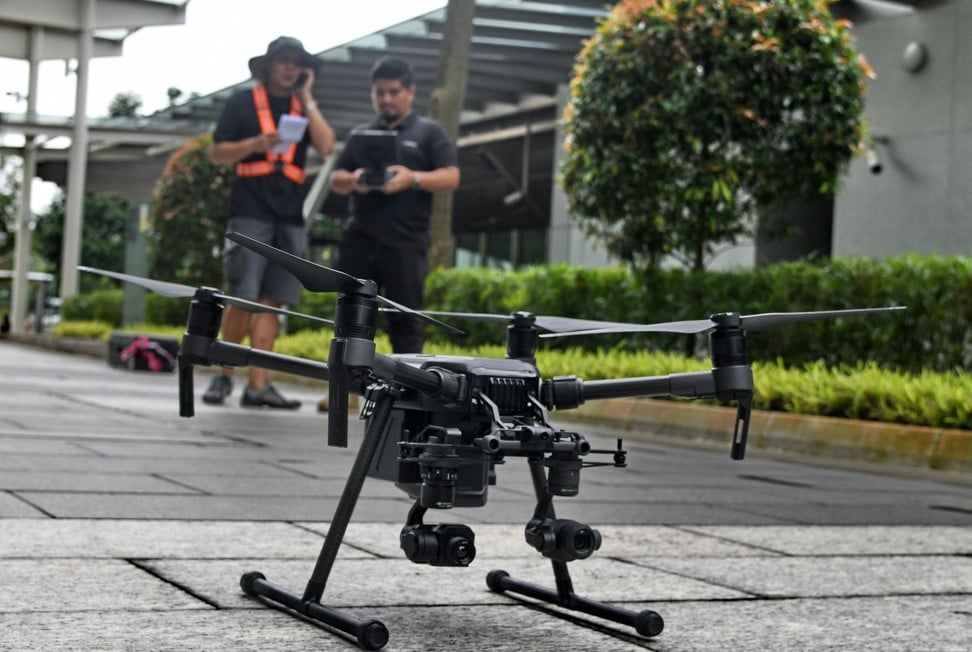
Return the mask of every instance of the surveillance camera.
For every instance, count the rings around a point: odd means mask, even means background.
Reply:
[[[881,173],[883,169],[883,166],[874,149],[869,146],[866,151],[866,157],[868,168],[872,174],[876,175]]]

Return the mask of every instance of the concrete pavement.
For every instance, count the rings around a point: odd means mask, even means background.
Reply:
[[[483,577],[494,567],[545,586],[554,584],[549,563],[523,541],[523,526],[534,508],[529,478],[523,460],[507,460],[485,508],[449,510],[441,521],[467,523],[476,533],[477,558],[468,569],[440,568],[410,563],[398,548],[398,535],[412,501],[388,483],[369,479],[324,595],[324,602],[385,623],[391,635],[387,650],[936,650],[972,649],[972,492],[967,475],[930,473],[908,477],[871,466],[857,470],[786,461],[752,451],[743,463],[728,460],[728,444],[718,449],[672,446],[648,432],[643,440],[626,439],[629,467],[584,470],[580,497],[557,500],[558,516],[586,521],[603,533],[603,547],[589,559],[569,564],[577,593],[636,610],[651,608],[665,618],[665,630],[655,639],[638,638],[628,627],[572,612],[562,619],[547,613],[558,609],[488,591]],[[242,410],[237,389],[227,407],[197,405],[195,419],[178,418],[175,376],[119,371],[94,358],[60,353],[0,339],[0,650],[311,650],[353,650],[354,643],[246,597],[238,587],[241,574],[256,569],[276,583],[302,594],[362,435],[354,425],[348,450],[325,446],[326,417],[313,410],[322,388],[287,384],[285,392],[306,402],[294,413]],[[596,447],[614,446],[610,427],[582,426]],[[209,374],[197,372],[197,395]]]

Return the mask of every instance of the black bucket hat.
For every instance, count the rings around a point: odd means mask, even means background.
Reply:
[[[300,65],[311,69],[317,72],[322,64],[321,60],[313,56],[305,50],[300,40],[287,36],[280,36],[269,43],[265,54],[251,58],[248,63],[251,74],[258,79],[264,77],[270,61],[276,56],[288,50],[296,51],[300,57]]]

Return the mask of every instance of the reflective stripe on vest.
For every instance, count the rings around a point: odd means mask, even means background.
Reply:
[[[252,177],[272,174],[278,170],[287,178],[298,184],[302,184],[306,176],[304,170],[293,164],[297,143],[292,143],[284,153],[266,152],[266,160],[238,163],[236,167],[236,175],[244,177]],[[254,87],[252,91],[255,106],[262,133],[272,133],[276,130],[264,85],[260,84]],[[302,106],[299,99],[293,93],[290,97],[290,115],[302,116]]]

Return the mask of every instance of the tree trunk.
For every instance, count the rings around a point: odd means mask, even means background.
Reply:
[[[429,116],[437,120],[443,125],[453,142],[458,138],[460,117],[465,93],[475,9],[475,0],[449,0],[446,11],[446,18],[437,76],[437,84],[431,95],[428,110]],[[430,229],[431,245],[429,259],[431,268],[452,266],[454,254],[454,239],[452,233],[452,217],[453,191],[444,191],[434,194]]]

